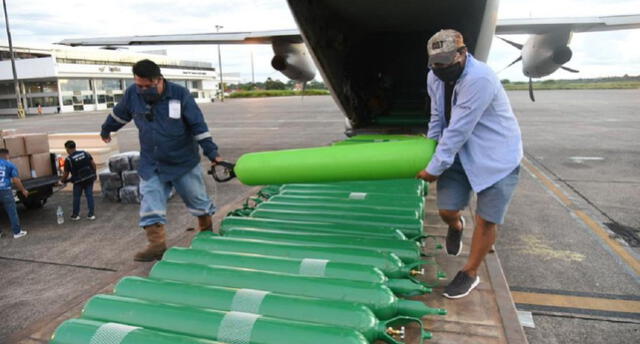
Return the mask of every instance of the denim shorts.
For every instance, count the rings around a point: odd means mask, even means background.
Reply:
[[[141,204],[140,207],[140,217],[139,226],[144,227],[158,223],[166,224],[166,204],[172,188],[180,195],[188,210],[194,216],[211,215],[215,213],[216,208],[206,191],[206,187],[203,178],[200,164],[197,164],[194,168],[185,174],[171,181],[162,182],[156,174],[146,180],[141,178],[140,183]]]
[[[477,194],[477,215],[487,221],[497,224],[503,224],[506,213],[519,179],[519,173],[520,167],[518,166],[510,173],[502,179]],[[437,204],[439,209],[448,210],[463,210],[469,203],[471,196],[472,188],[465,172],[457,156],[454,162],[437,180]]]

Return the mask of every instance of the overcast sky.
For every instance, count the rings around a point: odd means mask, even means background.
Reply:
[[[223,32],[287,29],[296,27],[285,0],[125,0],[96,1],[78,0],[6,0],[14,46],[24,46],[49,44],[67,38],[130,35],[191,33],[214,32],[216,23],[224,26]],[[640,75],[640,30],[574,34],[570,46],[575,54],[567,66],[580,70],[579,75],[558,70],[551,78],[570,78],[621,75]],[[501,0],[498,18],[597,16],[640,13],[640,0]],[[270,63],[273,53],[269,45],[222,46],[223,72],[240,72],[244,80],[250,80],[250,55],[253,50],[257,82],[269,77],[287,80],[281,74],[271,69]],[[167,48],[170,56],[186,59],[211,62],[218,66],[216,46],[194,46],[175,46]],[[494,38],[488,63],[495,70],[500,70],[519,55],[518,50]],[[519,64],[499,74],[502,79],[525,80]],[[506,37],[517,42],[524,43],[528,36],[513,35]],[[2,16],[2,44],[7,43]],[[159,49],[152,46],[143,49]]]

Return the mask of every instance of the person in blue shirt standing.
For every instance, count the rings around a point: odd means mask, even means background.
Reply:
[[[9,153],[8,149],[0,148],[0,202],[8,215],[14,238],[19,238],[24,236],[28,233],[21,228],[17,212],[16,205],[12,189],[12,184],[15,185],[16,189],[26,198],[30,195],[24,187],[19,177],[18,169],[12,162],[8,161]],[[0,236],[3,234],[0,230]]]
[[[68,155],[65,160],[64,169],[64,174],[61,180],[62,183],[73,182],[73,208],[71,220],[76,221],[80,220],[79,211],[80,213],[80,201],[83,192],[87,200],[88,212],[87,218],[90,220],[95,220],[95,209],[93,193],[93,188],[96,177],[96,165],[90,153],[80,150],[76,150],[76,143],[69,139],[64,145]],[[71,178],[68,177],[71,173]]]
[[[495,73],[485,64],[475,59],[467,50],[461,34],[454,30],[441,30],[428,40],[427,49],[429,57],[428,92],[431,99],[431,116],[427,136],[438,141],[436,151],[426,169],[418,173],[417,177],[430,182],[437,181],[437,201],[440,217],[449,227],[446,239],[447,254],[460,255],[462,248],[462,234],[466,221],[460,214],[468,204],[473,190],[477,195],[477,205],[475,217],[475,224],[469,256],[466,265],[457,274],[445,289],[444,296],[450,298],[460,298],[465,296],[479,284],[478,268],[496,240],[497,225],[502,224],[510,202],[519,179],[519,166],[523,153],[520,128],[505,91]]]
[[[166,203],[172,188],[180,195],[190,213],[197,217],[200,231],[212,230],[212,216],[216,209],[212,201],[207,194],[200,166],[199,146],[210,161],[212,166],[223,160],[218,154],[218,147],[213,141],[202,113],[196,104],[194,99],[186,88],[164,79],[157,64],[149,60],[142,60],[133,65],[134,84],[127,88],[122,98],[107,117],[102,126],[101,135],[104,142],[111,142],[110,133],[118,130],[133,119],[139,131],[139,139],[141,151],[139,168],[141,201],[139,225],[145,230],[149,245],[133,257],[137,261],[149,261],[160,259],[166,248],[165,235],[166,213]]]

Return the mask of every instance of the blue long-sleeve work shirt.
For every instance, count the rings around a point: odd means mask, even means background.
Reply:
[[[151,106],[145,102],[137,92],[135,84],[128,87],[122,98],[112,110],[102,125],[101,136],[106,138],[112,132],[117,131],[129,122],[133,120],[139,131],[139,139],[141,151],[139,168],[138,172],[141,178],[148,179],[156,173],[162,181],[170,181],[194,168],[200,161],[198,145],[202,148],[203,152],[210,160],[214,160],[218,154],[218,148],[212,139],[209,130],[202,113],[187,89],[174,83],[165,80],[165,88],[160,101]]]
[[[494,184],[506,176],[518,166],[523,156],[523,152],[520,128],[503,87],[496,75],[487,65],[475,59],[468,53],[464,71],[456,82],[453,92],[450,123],[447,127],[445,120],[444,91],[444,83],[430,71],[428,75],[428,92],[431,99],[431,117],[427,136],[438,141],[436,151],[426,169],[429,174],[438,176],[451,166],[457,153],[467,175],[473,190],[479,192]]]

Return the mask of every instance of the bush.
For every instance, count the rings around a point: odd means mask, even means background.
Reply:
[[[284,90],[258,90],[254,91],[238,91],[234,92],[227,97],[230,98],[241,98],[264,97],[268,97],[291,96],[302,96],[302,91]],[[325,95],[330,95],[329,91],[325,90],[307,90],[304,92],[304,96]]]

